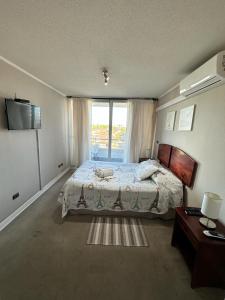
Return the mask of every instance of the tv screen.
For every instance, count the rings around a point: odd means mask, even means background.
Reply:
[[[41,118],[40,107],[38,107],[29,103],[18,102],[11,99],[6,99],[5,102],[6,108],[6,112],[8,124],[8,129],[11,130],[18,130],[33,129],[37,129],[41,128]]]

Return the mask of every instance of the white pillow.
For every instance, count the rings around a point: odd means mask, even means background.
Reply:
[[[153,165],[157,167],[160,167],[159,161],[158,163],[156,160],[149,159],[144,161],[143,160],[140,164],[139,162],[139,166],[150,165],[148,164]]]
[[[139,167],[141,165],[151,164],[151,159],[147,159],[139,163]]]
[[[182,184],[181,180],[176,177],[173,173],[163,168],[161,168],[157,171],[159,171],[157,174],[153,174],[152,178],[151,178],[155,183],[159,185],[161,184],[165,185],[165,186],[170,184],[170,183],[175,185],[182,186]]]
[[[138,180],[143,180],[148,178],[158,170],[158,167],[151,164],[139,164],[139,165],[136,169],[136,176]]]

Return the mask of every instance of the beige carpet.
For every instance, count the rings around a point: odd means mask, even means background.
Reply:
[[[163,300],[167,299],[178,300],[223,300],[225,292],[221,289],[211,288],[190,289],[190,273],[179,251],[170,245],[172,230],[172,222],[156,220],[142,220],[142,225],[149,243],[149,247],[100,247],[86,245],[87,237],[92,218],[88,216],[75,216],[67,217],[63,223],[60,218],[61,212],[60,205],[56,202],[57,196],[68,175],[66,175],[53,187],[4,230],[0,234],[0,300],[7,300],[107,300]]]

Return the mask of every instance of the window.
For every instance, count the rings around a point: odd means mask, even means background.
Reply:
[[[94,101],[92,104],[91,144],[91,160],[123,162],[124,158],[124,150],[126,133],[127,115],[127,103],[123,101],[107,100],[100,101]]]

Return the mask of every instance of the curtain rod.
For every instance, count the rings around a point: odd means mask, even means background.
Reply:
[[[93,97],[77,96],[67,96],[68,99],[73,98],[87,98],[95,100],[113,99],[114,100],[123,100],[134,99],[138,99],[143,100],[141,99],[148,100],[158,101],[158,98],[142,97]]]

